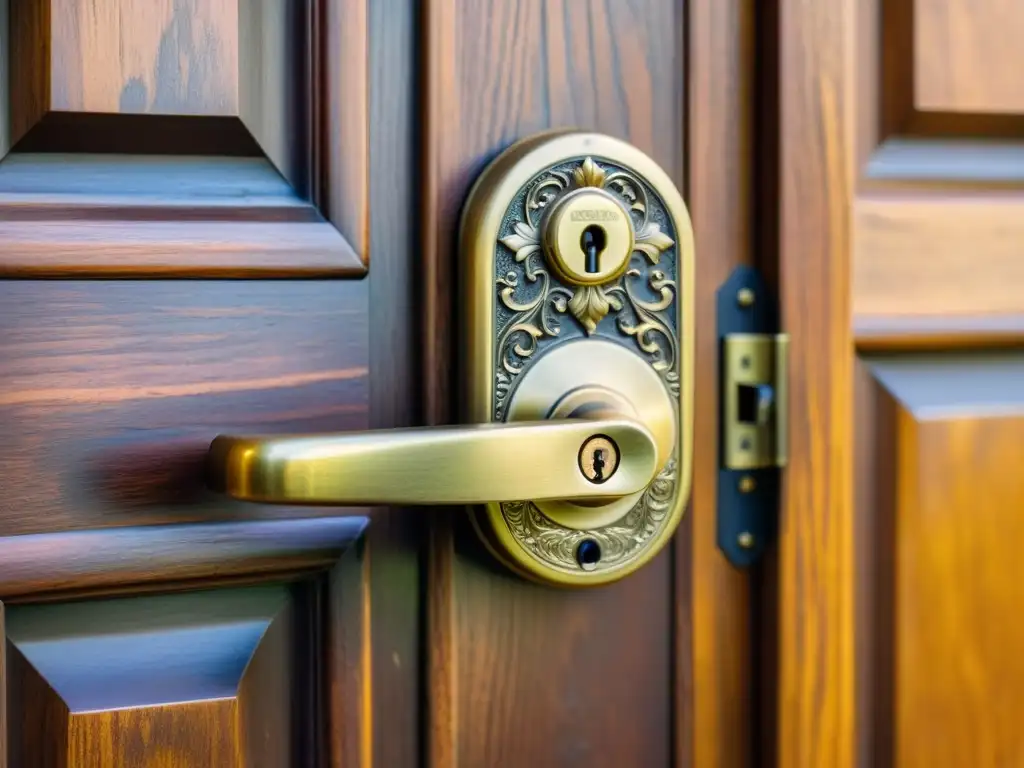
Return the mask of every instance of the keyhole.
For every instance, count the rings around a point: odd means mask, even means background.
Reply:
[[[603,481],[603,471],[605,467],[605,458],[603,449],[599,449],[595,451],[593,460],[594,482],[599,482]]]
[[[585,263],[585,269],[587,273],[595,273],[599,272],[599,257],[606,245],[606,236],[604,230],[600,226],[594,225],[590,225],[584,229],[581,238],[581,246],[586,256]]]

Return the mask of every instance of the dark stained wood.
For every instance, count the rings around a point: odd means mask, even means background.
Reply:
[[[423,380],[419,372],[421,329],[419,197],[420,121],[416,110],[421,84],[419,77],[418,3],[369,3],[371,94],[370,221],[373,258],[369,289],[370,306],[382,308],[371,316],[369,356],[374,385],[370,391],[370,425],[376,429],[420,424],[419,398]],[[430,516],[414,509],[375,509],[364,540],[368,558],[369,592],[362,599],[369,602],[369,663],[373,689],[361,688],[372,696],[369,722],[349,706],[342,711],[361,717],[341,717],[331,734],[371,730],[372,765],[417,768],[422,765],[422,672],[424,665],[422,607],[424,590],[421,557]],[[349,628],[354,612],[349,610],[341,621]],[[359,737],[347,736],[344,744],[359,744]],[[329,689],[346,692],[343,682]],[[351,554],[337,566],[346,568]]]
[[[0,680],[4,681],[5,688],[0,691],[0,768],[8,768],[9,762],[10,741],[8,735],[8,721],[7,702],[8,694],[11,689],[10,680],[10,666],[11,662],[6,641],[5,605],[0,601]]]
[[[72,531],[0,538],[0,596],[9,603],[30,599],[33,603],[62,596],[70,592],[108,593],[117,588],[137,592],[147,588],[166,588],[168,582],[180,586],[236,577],[260,578],[281,577],[328,568],[363,534],[367,519],[356,516],[116,528],[94,531]]]
[[[0,452],[0,522],[6,535],[82,528],[289,515],[293,510],[230,503],[207,492],[203,484],[203,462],[209,442],[220,432],[323,432],[365,428],[367,395],[366,282],[60,282],[10,281],[0,284],[0,360],[0,417],[6,429]]]
[[[324,749],[328,733],[335,739],[343,727],[323,698],[324,669],[347,664],[348,643],[334,644],[339,635],[328,630],[317,604],[324,597],[329,605],[359,604],[360,581],[328,580],[316,577],[288,586],[277,584],[239,589],[203,591],[170,595],[9,608],[6,648],[11,663],[0,683],[16,730],[9,745],[14,765],[132,765],[163,760],[168,764],[268,766],[331,764]],[[344,686],[329,693],[363,713],[370,706],[367,678],[360,671],[354,680],[337,680]],[[369,611],[359,607],[346,630],[362,635]],[[357,650],[357,663],[368,661],[368,654]],[[332,590],[353,588],[353,594],[343,596]]]
[[[49,109],[51,94],[49,74],[49,63],[46,59],[48,48],[46,42],[49,35],[51,16],[49,3],[38,0],[9,3],[7,27],[2,30],[5,34],[4,47],[8,52],[8,73],[7,90],[2,94],[3,110],[9,124],[8,141],[0,148],[4,154],[27,133]]]
[[[239,0],[239,117],[257,141],[264,153],[301,197],[308,199],[312,193],[312,161],[311,150],[312,130],[313,58],[310,43],[310,10],[313,3],[305,2],[282,3],[277,0]]]
[[[204,117],[175,115],[74,113],[48,112],[17,143],[15,153],[98,153],[110,155],[159,155],[219,157],[262,157],[265,152],[237,117]]]
[[[312,86],[313,155],[312,166],[318,174],[314,181],[313,200],[366,265],[369,255],[369,221],[368,204],[369,190],[368,41],[370,34],[368,23],[370,0],[320,0],[313,4],[312,31],[314,52]],[[379,151],[387,152],[389,148],[381,144]],[[407,215],[406,211],[396,211],[396,215]]]
[[[686,677],[691,663],[676,633],[692,631],[692,618],[677,621],[675,557],[688,557],[684,549],[668,552],[621,584],[585,593],[539,589],[495,568],[474,542],[460,516],[452,520],[434,519],[428,570],[430,695],[429,759],[432,765],[566,764],[663,765],[675,758],[674,733],[687,715],[676,709],[676,673]],[[679,4],[655,0],[634,4],[588,2],[526,3],[497,0],[472,5],[436,0],[425,7],[425,190],[423,204],[424,318],[427,335],[423,361],[427,422],[436,423],[453,418],[452,401],[454,262],[451,243],[464,193],[485,162],[514,140],[551,126],[580,125],[626,138],[651,154],[683,187],[683,156],[686,148],[683,16]],[[628,718],[614,702],[638,702]]]
[[[192,277],[325,277],[363,274],[364,265],[331,223],[326,222],[314,207],[297,196],[265,158],[178,158],[18,153],[7,159],[0,167],[0,277]]]
[[[765,706],[775,714],[774,760],[787,768],[853,768],[855,763],[854,638],[854,521],[852,491],[852,418],[853,344],[849,321],[852,194],[854,179],[854,85],[855,3],[849,0],[807,3],[800,0],[783,0],[779,7],[778,174],[763,203],[778,200],[778,236],[775,243],[784,328],[790,333],[790,431],[789,462],[784,479],[778,551],[777,688]]]
[[[320,713],[315,703],[318,691],[313,678],[301,676],[300,671],[311,654],[325,650],[315,648],[296,632],[295,600],[289,600],[272,619],[247,664],[238,687],[237,705],[238,750],[242,765],[270,768],[277,766],[315,764],[315,745],[307,743],[300,746],[297,742],[305,724],[314,722]]]
[[[6,755],[9,766],[30,765],[59,768],[67,765],[68,734],[70,713],[67,706],[49,684],[14,645],[5,639],[6,665],[3,694],[6,701],[8,738]]]
[[[51,94],[50,110],[78,112],[232,115],[237,113],[239,98],[239,3],[210,0],[52,0],[49,35]]]
[[[387,765],[385,756],[399,756],[405,765],[413,765],[417,756],[412,753],[416,733],[409,734],[408,725],[401,722],[407,716],[400,707],[395,713],[399,729],[395,732],[415,737],[405,745],[376,748],[374,730],[390,730],[391,711],[377,701],[376,691],[380,688],[385,697],[395,696],[395,674],[385,675],[374,668],[387,664],[401,668],[401,660],[395,647],[402,647],[398,638],[390,635],[374,644],[371,638],[374,588],[378,594],[386,588],[396,589],[404,585],[399,581],[377,585],[373,584],[372,549],[357,546],[347,552],[327,576],[327,592],[322,619],[324,648],[330,651],[319,656],[327,661],[322,665],[321,674],[326,683],[322,705],[326,713],[325,754],[331,767]],[[384,567],[396,558],[383,549],[383,543],[389,540],[378,534]],[[385,598],[381,604],[395,610]],[[372,659],[376,654],[384,655],[383,660]],[[377,567],[377,573],[385,573],[383,567]],[[396,617],[383,617],[393,623]],[[378,619],[377,625],[389,626]]]
[[[192,277],[359,277],[365,274],[368,243],[369,152],[368,19],[367,0],[333,0],[311,3],[180,1],[102,0],[98,2],[25,0],[0,25],[2,39],[11,41],[10,73],[0,77],[0,102],[5,103],[0,151],[43,152],[141,154],[264,155],[284,177],[296,202],[303,205],[306,226],[285,226],[272,210],[235,217],[220,201],[194,199],[192,211],[181,211],[171,199],[158,215],[163,228],[139,222],[131,210],[118,213],[99,200],[80,198],[73,204],[104,209],[110,228],[75,228],[79,238],[70,237],[60,209],[67,193],[58,174],[1,220],[38,205],[46,207],[53,226],[15,229],[0,236],[8,244],[0,261],[0,276],[143,278]],[[252,218],[252,226],[235,238],[235,222]],[[197,218],[212,225],[192,227]]]
[[[736,265],[750,262],[753,249],[753,197],[751,168],[746,163],[753,143],[753,115],[755,3],[745,0],[690,0],[689,7],[690,66],[687,195],[697,239],[697,286],[696,403],[693,501],[677,537],[675,563],[677,583],[675,631],[678,659],[693,659],[679,668],[676,699],[676,765],[743,766],[752,764],[754,719],[752,631],[748,574],[729,565],[717,548],[716,515],[716,480],[718,468],[718,343],[714,320],[717,289]]]

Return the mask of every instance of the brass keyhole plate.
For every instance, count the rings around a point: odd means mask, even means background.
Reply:
[[[573,415],[574,403],[593,394],[612,411],[638,419],[657,438],[661,470],[643,493],[604,502],[532,501],[488,504],[471,511],[475,526],[492,552],[515,571],[535,580],[565,586],[598,585],[622,578],[653,558],[675,532],[690,494],[693,428],[694,236],[687,208],[669,176],[639,149],[612,137],[580,131],[556,131],[528,138],[507,149],[484,170],[471,192],[463,212],[459,255],[463,277],[460,326],[467,386],[464,417],[467,422],[515,421]],[[629,215],[628,240],[606,244],[600,263],[602,274],[595,276],[583,261],[559,257],[580,247],[583,226],[566,227],[564,251],[555,249],[546,217],[568,209],[566,203],[584,194],[611,201],[609,210]],[[610,255],[626,247],[624,263]],[[514,457],[507,471],[516,472]]]

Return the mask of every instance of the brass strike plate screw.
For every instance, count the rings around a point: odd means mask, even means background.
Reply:
[[[755,294],[750,288],[742,288],[737,293],[737,302],[739,306],[744,308],[752,306],[755,302]]]
[[[744,531],[738,535],[737,540],[740,547],[748,550],[753,548],[755,544],[755,539],[752,533]]]
[[[745,475],[740,478],[738,485],[739,491],[744,494],[752,493],[757,487],[756,481],[754,477],[750,475]]]

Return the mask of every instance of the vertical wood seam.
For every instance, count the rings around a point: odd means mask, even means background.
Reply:
[[[781,0],[779,37],[780,65],[780,281],[784,326],[791,334],[791,461],[784,477],[779,549],[779,663],[777,764],[789,768],[852,768],[856,764],[854,654],[852,440],[853,350],[850,317],[850,248],[854,144],[853,123],[855,8],[852,0]]]
[[[447,217],[442,205],[443,183],[452,162],[445,125],[458,120],[450,90],[455,87],[455,25],[459,13],[454,0],[429,0],[421,6],[420,25],[426,35],[422,43],[424,112],[423,152],[422,225],[423,372],[424,414],[427,425],[443,423],[450,415],[449,393],[451,382],[450,298],[451,280],[447,271],[453,234],[446,230]],[[456,639],[453,610],[454,566],[453,511],[439,509],[429,522],[426,585],[427,592],[426,641],[426,763],[429,768],[455,768],[457,764],[456,739],[457,708],[456,695]]]
[[[676,583],[689,590],[688,603],[676,601],[677,665],[684,660],[690,664],[688,687],[677,683],[675,707],[677,712],[676,763],[681,766],[747,766],[753,737],[752,671],[749,573],[732,568],[717,547],[716,517],[718,410],[717,373],[697,376],[695,398],[700,407],[695,416],[695,437],[699,452],[694,458],[694,492],[681,535],[689,533],[687,550],[677,546],[678,569],[689,568],[688,583]],[[717,372],[718,346],[714,321],[717,289],[735,266],[752,261],[752,123],[753,5],[747,0],[692,0],[688,3],[687,74],[687,160],[688,200],[697,236],[697,317],[712,319],[697,329],[696,369]],[[691,634],[684,648],[682,632]]]

